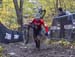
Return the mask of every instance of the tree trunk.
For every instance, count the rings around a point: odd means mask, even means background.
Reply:
[[[13,0],[14,5],[16,12],[17,17],[17,21],[21,28],[20,27],[20,31],[22,31],[23,21],[23,0],[20,0],[20,6],[18,6],[18,0]]]
[[[58,5],[59,0],[56,0],[56,4],[55,11],[57,15]]]

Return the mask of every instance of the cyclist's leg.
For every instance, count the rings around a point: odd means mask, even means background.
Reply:
[[[37,46],[40,50],[40,37],[41,39],[40,35],[41,29],[37,29],[37,42],[38,42]]]
[[[34,30],[34,34],[33,35],[36,46],[36,48],[40,49],[40,39],[36,36],[38,36],[38,30]]]

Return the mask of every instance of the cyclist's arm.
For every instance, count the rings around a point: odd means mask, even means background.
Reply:
[[[34,18],[32,22],[30,22],[29,26],[32,27],[34,27],[35,23],[36,25],[36,20]]]
[[[45,29],[46,32],[48,32],[48,26],[45,24],[43,19],[42,18],[41,23]]]

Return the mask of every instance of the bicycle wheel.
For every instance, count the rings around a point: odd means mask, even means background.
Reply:
[[[23,30],[24,38],[24,42],[26,45],[29,41],[29,29],[27,25],[25,28],[24,26],[24,32]]]

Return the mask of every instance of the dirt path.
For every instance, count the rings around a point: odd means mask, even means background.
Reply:
[[[33,43],[27,45],[23,45],[23,43],[14,43],[16,44],[12,44],[6,45],[4,44],[3,46],[5,47],[4,50],[5,48],[4,52],[5,56],[8,57],[75,57],[75,49],[69,48],[64,48],[59,45],[51,45],[47,46],[43,45],[41,46],[41,50],[39,51],[38,52],[35,48],[35,44]]]

